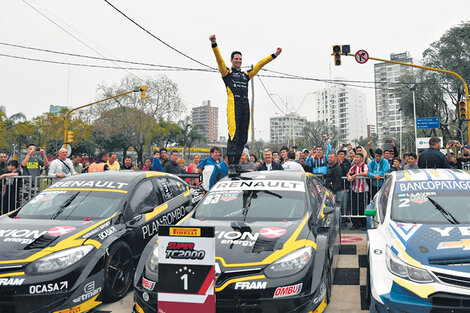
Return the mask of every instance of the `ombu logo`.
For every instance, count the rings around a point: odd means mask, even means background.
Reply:
[[[170,233],[169,231],[170,236],[197,236],[197,237],[201,236],[201,232],[200,228],[178,228],[170,227]]]
[[[464,250],[470,250],[470,239],[462,239],[459,241],[442,242],[438,245],[437,249],[445,249],[460,248]]]
[[[298,294],[301,292],[302,284],[303,283],[298,283],[300,284],[293,285],[291,286],[279,287],[276,289],[273,297],[275,298],[280,297],[284,297]]]
[[[166,258],[177,259],[195,259],[202,260],[205,255],[205,250],[194,250],[195,244],[187,242],[169,242],[166,251]]]

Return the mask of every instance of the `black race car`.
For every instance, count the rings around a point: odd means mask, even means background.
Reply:
[[[340,208],[336,208],[334,195],[323,186],[312,174],[276,171],[246,173],[221,180],[208,192],[195,209],[177,224],[183,226],[215,226],[216,254],[216,304],[217,312],[267,312],[297,313],[323,312],[330,298],[333,277],[340,244]],[[145,313],[156,312],[158,295],[157,273],[158,269],[157,236],[147,244],[137,267],[134,282],[134,312]]]
[[[72,313],[84,312],[104,302],[114,301],[123,297],[130,288],[136,263],[148,241],[156,234],[159,225],[174,224],[186,216],[192,208],[192,197],[188,184],[176,176],[158,172],[125,171],[83,174],[59,180],[19,209],[0,217],[0,312],[15,313],[63,312]]]

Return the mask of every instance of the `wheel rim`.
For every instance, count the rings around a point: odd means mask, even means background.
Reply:
[[[129,252],[124,249],[120,249],[111,257],[108,268],[108,279],[110,288],[117,294],[121,294],[127,291],[129,284],[131,276],[131,257]]]

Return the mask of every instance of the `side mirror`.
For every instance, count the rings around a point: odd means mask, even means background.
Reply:
[[[323,214],[326,215],[327,215],[331,214],[335,212],[335,208],[330,206],[328,206],[323,209]]]
[[[376,210],[365,210],[364,212],[365,216],[368,216],[375,217],[377,213]]]
[[[156,208],[154,207],[150,206],[146,206],[142,208],[140,212],[140,214],[145,214],[151,212]]]
[[[186,213],[189,213],[195,208],[191,205],[187,206],[185,208]]]

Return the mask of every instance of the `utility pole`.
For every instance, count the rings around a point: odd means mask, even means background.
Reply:
[[[253,153],[255,153],[255,136],[254,117],[254,79],[251,79],[252,98],[251,105],[251,131],[252,149]]]

